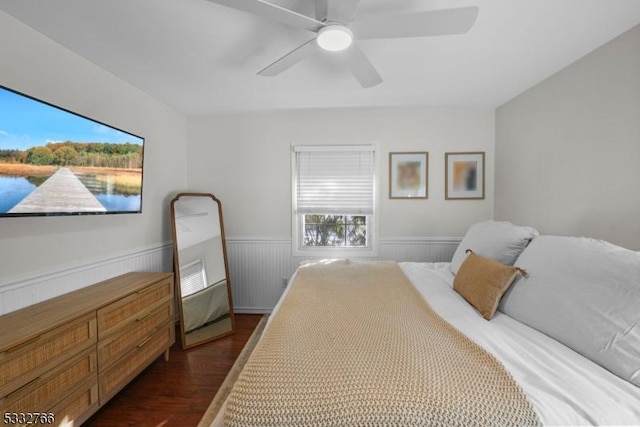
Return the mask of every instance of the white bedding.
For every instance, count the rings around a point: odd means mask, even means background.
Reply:
[[[452,289],[453,276],[450,271],[448,263],[400,263],[402,269],[433,309],[454,326],[497,358],[512,375],[530,400],[544,425],[631,425],[640,426],[640,389],[616,376],[565,346],[541,333],[498,312],[491,321],[486,321]],[[224,406],[214,421],[213,426],[222,426]],[[287,292],[286,290],[273,312],[277,311]]]
[[[446,263],[431,264],[425,263],[401,263],[401,267],[432,308],[450,323],[497,358],[511,374],[529,398],[544,425],[640,425],[640,389],[616,376],[551,338],[499,312],[489,321],[485,320],[452,289],[453,276]]]
[[[183,298],[182,302],[184,314],[185,332],[189,332],[199,328],[208,323],[224,315],[229,313],[229,307],[226,280],[222,280],[196,293]]]

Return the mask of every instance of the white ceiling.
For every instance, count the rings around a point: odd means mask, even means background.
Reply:
[[[381,85],[368,89],[362,89],[345,66],[328,53],[320,53],[275,77],[259,77],[255,72],[314,36],[304,31],[293,29],[203,0],[0,0],[0,9],[6,12],[168,105],[185,114],[205,114],[243,111],[365,106],[469,106],[497,107],[640,22],[640,0],[361,0],[357,15],[388,14],[475,5],[480,7],[479,19],[468,34],[427,38],[361,41],[360,45],[385,80]],[[313,0],[272,0],[278,5],[312,15]]]

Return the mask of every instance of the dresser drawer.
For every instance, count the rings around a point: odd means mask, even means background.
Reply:
[[[96,315],[92,313],[60,327],[13,346],[0,353],[0,398],[9,394],[51,370],[55,366],[92,345],[96,343]]]
[[[97,410],[99,402],[98,395],[98,389],[97,378],[94,379],[85,384],[76,391],[70,395],[63,401],[48,411],[55,416],[55,421],[54,426],[62,426],[69,427],[78,426],[85,421]]]
[[[83,385],[76,391],[70,394],[66,399],[55,406],[45,411],[25,413],[8,413],[12,423],[4,422],[13,426],[27,427],[25,426],[38,426],[71,427],[78,426],[89,418],[98,408],[98,390],[97,379],[94,379]]]
[[[109,368],[99,374],[99,383],[100,401],[101,405],[105,403],[115,394],[169,347],[174,341],[175,327],[173,322],[165,324],[166,325],[148,338],[143,340],[132,350]]]
[[[108,335],[137,321],[140,316],[152,310],[166,301],[173,299],[173,283],[170,278],[158,282],[137,292],[100,309],[97,311],[98,329],[98,336],[100,340],[105,339]]]
[[[83,384],[95,378],[97,374],[96,353],[95,348],[90,348],[80,355],[46,373],[0,400],[0,413],[9,412],[23,413],[30,412],[44,412],[58,404],[63,397]]]
[[[167,300],[159,307],[152,311],[141,314],[133,325],[117,334],[111,336],[98,344],[98,361],[101,372],[109,367],[127,353],[136,347],[160,328],[165,327],[174,320],[173,310],[174,304],[173,300]]]

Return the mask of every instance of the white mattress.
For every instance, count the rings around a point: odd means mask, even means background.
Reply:
[[[449,263],[400,263],[403,270],[431,307],[450,323],[497,358],[511,374],[530,400],[544,425],[631,425],[640,426],[640,389],[616,376],[549,337],[499,312],[489,321],[485,320],[452,289],[453,276],[449,269]],[[214,426],[222,425],[224,407],[214,422]],[[287,292],[286,290],[274,309],[276,313]]]

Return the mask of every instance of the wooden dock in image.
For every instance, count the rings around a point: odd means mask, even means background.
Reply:
[[[106,209],[78,178],[67,168],[61,168],[10,210],[9,213],[42,213],[65,212],[105,212]]]

